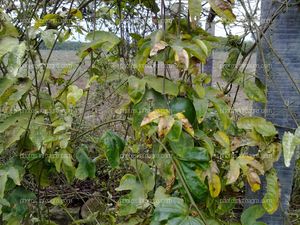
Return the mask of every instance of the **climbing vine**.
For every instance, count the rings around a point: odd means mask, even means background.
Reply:
[[[1,159],[0,172],[0,209],[1,219],[4,224],[55,224],[48,216],[46,207],[40,204],[41,190],[55,184],[51,181],[52,177],[61,176],[70,186],[77,181],[96,180],[100,162],[104,158],[109,172],[123,170],[122,177],[118,180],[112,208],[113,212],[92,211],[86,218],[75,218],[70,214],[62,196],[53,197],[49,203],[66,211],[73,224],[84,224],[94,222],[98,224],[195,224],[264,224],[256,221],[266,213],[271,214],[276,212],[280,203],[280,183],[273,165],[283,152],[285,165],[289,166],[296,147],[300,142],[300,128],[293,133],[287,131],[280,142],[275,125],[261,117],[234,115],[234,102],[227,97],[232,85],[238,85],[250,101],[267,103],[266,88],[259,79],[241,68],[244,62],[253,52],[258,42],[249,47],[244,37],[228,34],[227,38],[221,38],[209,33],[201,27],[200,19],[210,12],[226,27],[235,22],[234,0],[190,0],[186,2],[178,1],[173,8],[167,10],[165,1],[144,0],[140,1],[74,1],[21,1],[14,3],[1,3],[0,18],[0,105],[1,109],[0,128],[0,147]],[[85,35],[85,42],[77,53],[80,62],[67,66],[59,73],[49,67],[56,44],[75,38],[77,34]],[[122,98],[124,104],[119,109],[117,116],[85,128],[85,114],[103,105],[113,94]],[[210,85],[212,74],[204,73],[203,68],[214,50],[221,45],[228,50],[228,56],[220,73],[227,86],[216,88]],[[266,190],[262,202],[254,205],[243,211],[238,219],[231,217],[236,202],[234,193],[241,192],[247,185],[254,193],[262,188],[261,177],[266,178]],[[89,106],[90,94],[94,91],[93,87],[108,88],[113,88],[112,92],[94,105]],[[108,129],[106,125],[123,124],[125,129]],[[44,60],[40,47],[43,43],[48,50],[48,55]],[[84,77],[84,87],[75,82]],[[29,188],[28,182],[34,183],[34,188]],[[154,73],[148,72],[151,64]],[[100,135],[96,131],[103,128]]]

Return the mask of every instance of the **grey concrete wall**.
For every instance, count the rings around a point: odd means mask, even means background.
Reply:
[[[265,107],[260,104],[255,104],[254,109],[262,109],[258,115],[263,116],[267,119],[278,125],[280,137],[289,128],[296,128],[296,124],[284,104],[289,104],[289,109],[294,115],[298,122],[300,121],[300,96],[291,80],[289,78],[282,65],[275,56],[265,41],[262,41],[262,45],[267,65],[268,63],[270,77],[266,77],[264,72],[261,66],[257,67],[257,74],[264,81],[267,86],[267,92],[268,102]],[[286,9],[275,21],[266,35],[275,50],[283,60],[291,73],[293,78],[296,82],[298,87],[300,87],[300,14],[298,6],[294,6]],[[265,215],[262,220],[269,225],[278,225],[289,224],[286,216],[289,206],[290,195],[292,190],[293,178],[293,174],[295,159],[289,168],[284,167],[283,157],[275,164],[281,185],[281,205],[277,212],[272,215]],[[273,11],[278,8],[279,4],[271,0],[262,0],[262,23],[266,22]],[[262,199],[265,189],[258,193],[254,194],[248,189],[247,192],[247,198]],[[258,65],[262,65],[262,60],[260,54],[258,54]],[[285,102],[281,99],[283,98]]]

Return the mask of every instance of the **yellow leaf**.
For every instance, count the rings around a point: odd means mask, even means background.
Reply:
[[[74,105],[79,101],[83,94],[83,90],[74,85],[72,85],[68,87],[67,102],[69,104]]]
[[[176,49],[175,54],[175,59],[176,63],[180,64],[179,65],[183,64],[185,67],[185,69],[188,69],[189,65],[189,56],[186,50],[182,48],[178,49]]]
[[[150,56],[154,56],[155,55],[161,50],[165,49],[165,47],[169,44],[165,43],[167,42],[161,41],[157,43],[153,46],[153,47],[150,52]]]
[[[142,126],[146,125],[159,118],[164,116],[168,116],[170,114],[169,111],[170,110],[164,109],[157,109],[151,112],[145,117],[141,123],[140,127],[141,126]]]
[[[179,119],[182,123],[183,127],[186,131],[188,133],[192,136],[194,137],[194,130],[192,126],[188,120],[184,115],[183,113],[178,113],[174,115],[178,118],[176,119]]]
[[[167,135],[171,129],[175,121],[175,119],[173,117],[169,116],[165,117],[161,117],[159,121],[158,128],[158,133],[159,137],[163,137]]]
[[[238,162],[239,161],[233,160],[235,159],[231,159],[230,162],[230,168],[227,174],[227,180],[226,184],[228,184],[226,185],[234,183],[238,178],[240,174],[240,166]]]
[[[260,188],[261,183],[260,179],[258,175],[254,170],[255,169],[250,168],[249,169],[246,175],[247,177],[247,179],[252,191],[255,192],[261,189]]]
[[[223,132],[223,131],[219,131],[215,133],[214,136],[217,142],[222,146],[227,149],[230,149],[230,142],[229,138],[226,133]]]
[[[221,190],[221,182],[219,176],[215,174],[211,174],[213,175],[209,178],[209,183],[208,181],[209,186],[209,190],[212,197],[214,198],[218,196]]]
[[[262,165],[256,160],[251,156],[245,155],[240,155],[238,158],[238,160],[242,169],[248,166],[250,166],[255,169],[258,170],[261,175],[265,174],[264,173],[264,170],[263,165]]]

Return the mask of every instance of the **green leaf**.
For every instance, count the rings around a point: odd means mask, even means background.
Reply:
[[[241,218],[242,225],[266,225],[265,223],[261,222],[257,222],[256,220],[262,217],[265,213],[266,212],[264,208],[260,205],[252,205],[252,206],[248,208],[242,213]]]
[[[175,120],[175,121],[171,129],[167,135],[168,140],[172,142],[177,142],[179,140],[182,130],[182,123],[181,121]]]
[[[137,182],[136,178],[137,177],[131,174],[127,174],[123,176],[120,181],[119,187],[114,190],[119,191],[133,190],[135,189],[138,182]]]
[[[72,155],[65,149],[64,148],[61,152],[62,162],[61,166],[64,174],[66,177],[68,182],[71,183],[75,177],[76,169],[73,164],[72,159]]]
[[[229,111],[230,111],[228,106],[225,102],[224,100],[217,98],[210,98],[210,100],[212,103],[217,112],[220,119],[222,123],[222,126],[224,130],[227,130],[231,123],[231,121],[229,115]]]
[[[4,98],[2,96],[6,91],[8,89],[13,85],[16,80],[13,78],[6,77],[2,77],[1,79],[0,77],[0,99]]]
[[[168,106],[164,97],[159,93],[152,89],[146,89],[145,93],[141,101],[135,105],[133,107],[133,120],[132,124],[134,129],[138,132],[140,132],[140,126],[142,121],[145,117],[147,115],[156,108],[158,108],[163,109],[163,108],[167,109],[169,107]]]
[[[282,139],[282,143],[283,151],[285,166],[289,167],[290,166],[290,162],[294,154],[296,147],[300,145],[300,127],[298,127],[294,134],[293,134],[289,132],[285,132]]]
[[[191,39],[198,45],[206,57],[208,57],[210,52],[208,44],[208,42],[200,40],[200,39],[195,38]]]
[[[58,31],[54,29],[48,29],[46,30],[41,32],[41,38],[42,38],[44,42],[46,47],[49,49],[51,49],[52,48],[54,44],[56,39],[56,35]]]
[[[173,218],[168,221],[168,225],[203,225],[206,223],[204,223],[198,218],[193,217],[189,216],[182,216],[174,218]]]
[[[120,38],[115,35],[115,34],[111,32],[101,31],[96,31],[87,34],[86,39],[89,43],[85,45],[81,48],[79,52],[79,56],[82,58],[86,57],[90,52],[100,48],[108,52],[112,50],[120,41]]]
[[[153,173],[149,166],[147,164],[140,160],[132,160],[130,164],[134,167],[138,174],[139,179],[140,177],[140,182],[142,182],[144,188],[147,193],[153,190],[155,183],[155,178]]]
[[[167,193],[166,195],[166,191],[164,187],[160,186],[156,189],[154,196],[153,202],[155,207],[158,207],[160,203],[166,200],[166,199],[170,197]]]
[[[43,187],[46,187],[50,185],[51,184],[51,180],[49,178],[51,177],[52,173],[51,166],[49,163],[42,160],[32,160],[30,165],[29,172],[34,176],[35,180],[35,182],[40,184],[42,188]]]
[[[193,147],[177,148],[173,146],[177,144],[176,143],[172,143],[171,146],[172,149],[176,155],[181,161],[194,162],[200,164],[205,164],[205,167],[210,158],[207,149],[206,149],[202,147]]]
[[[192,137],[185,132],[181,132],[181,134],[178,140],[179,141],[173,141],[169,142],[171,149],[175,152],[182,152],[186,151],[183,149],[192,148],[194,147],[194,142]]]
[[[245,93],[248,97],[251,100],[259,102],[266,103],[267,101],[267,99],[264,90],[259,87],[255,82],[248,80],[249,81],[245,81],[244,84],[243,88]]]
[[[145,91],[145,86],[146,82],[142,79],[139,79],[133,76],[130,76],[128,79],[128,94],[130,97],[131,101],[135,104],[136,104],[141,101],[144,95]]]
[[[203,121],[207,112],[208,108],[208,103],[207,99],[202,99],[194,98],[193,100],[193,104],[196,111],[197,120],[199,124]]]
[[[233,13],[231,4],[227,1],[223,0],[208,0],[209,3],[212,8],[217,14],[219,16],[225,20],[231,23],[235,21],[236,17]]]
[[[257,132],[266,137],[268,137],[276,135],[277,133],[276,129],[272,123],[267,121],[263,118],[259,117],[244,117],[240,119],[239,119],[237,123],[238,128],[240,129],[251,130],[255,129]]]
[[[36,198],[35,194],[33,192],[29,191],[22,187],[17,187],[11,192],[9,194],[7,198],[11,206],[10,209],[11,216],[19,219],[20,222],[29,211],[29,206]]]
[[[0,59],[6,54],[13,51],[13,50],[17,45],[18,47],[19,42],[17,38],[9,37],[5,37],[0,39]]]
[[[190,168],[186,162],[181,161],[180,164],[180,166],[182,170],[184,179],[193,197],[196,201],[205,201],[206,198],[208,194],[208,189],[206,185],[200,180],[198,176],[194,170]]]
[[[83,90],[75,85],[70,85],[68,88],[67,99],[67,103],[72,105],[76,105],[76,102],[78,102],[82,96],[83,94]]]
[[[7,170],[8,176],[8,177],[12,179],[16,185],[21,185],[21,182],[23,177],[25,173],[25,169],[23,168],[21,160],[17,158],[12,158],[7,164],[5,167],[6,172]]]
[[[29,137],[35,146],[37,150],[41,150],[43,152],[46,150],[44,149],[43,148],[44,142],[46,139],[46,138],[50,136],[50,132],[47,129],[47,125],[45,121],[46,121],[44,115],[40,114],[39,114],[31,121],[30,132]]]
[[[266,176],[267,186],[267,190],[265,195],[262,201],[262,204],[265,210],[270,214],[272,214],[277,211],[278,208],[280,203],[280,188],[276,171],[274,168],[272,170],[268,172]]]
[[[56,198],[52,198],[50,201],[51,204],[55,206],[62,206],[63,204],[63,199],[62,201],[61,197],[54,197]]]
[[[197,58],[198,59],[203,63],[206,63],[207,55],[207,49],[203,48],[204,46],[199,44],[199,39],[195,39],[197,40],[193,40],[193,42],[189,41],[185,41],[181,42],[181,47],[185,50],[190,54]]]
[[[138,185],[137,188],[132,191],[128,194],[121,197],[117,203],[118,213],[121,216],[125,216],[136,213],[138,209],[144,209],[148,207],[149,205],[149,203],[147,199],[147,196],[142,187],[143,186]]]
[[[18,31],[15,27],[11,21],[10,17],[5,13],[4,13],[2,9],[0,9],[1,24],[0,37],[2,37],[0,38],[9,36],[14,37],[18,37],[19,35]],[[2,57],[1,55],[0,58]],[[1,47],[1,43],[0,45]]]
[[[81,11],[77,9],[71,9],[70,14],[74,17],[75,17],[79,19],[83,19],[83,16]]]
[[[9,147],[17,141],[18,141],[24,132],[25,132],[28,125],[29,120],[30,116],[30,113],[24,112],[16,112],[16,113],[6,118],[2,121],[0,119],[0,134],[4,132],[4,148],[8,148]]]
[[[130,193],[120,198],[117,204],[118,210],[118,214],[122,216],[124,216],[135,213],[138,209],[144,209],[149,206],[149,204],[147,198],[147,192],[149,192],[145,189],[144,182],[143,184],[139,182],[139,181],[135,176],[130,174],[127,174],[122,177],[120,184],[118,188],[116,188],[116,191],[119,191],[130,190]]]
[[[183,215],[188,215],[189,210],[188,209],[187,205],[184,203],[183,199],[175,197],[170,197],[165,199],[163,200],[165,201],[161,201],[159,205],[155,208],[153,216],[153,221],[158,221],[158,222],[167,220],[175,217],[179,217]]]
[[[179,92],[179,85],[170,80],[159,77],[152,76],[148,75],[150,76],[146,76],[142,79],[148,84],[148,86],[152,88],[158,92],[163,94],[163,90],[164,92],[164,94],[172,95],[173,96],[177,96]]]
[[[209,138],[206,134],[206,133],[201,130],[196,130],[195,135],[203,145],[203,147],[205,147],[208,151],[209,155],[212,157],[214,153],[214,145],[211,139],[212,138]]]
[[[5,103],[10,107],[14,106],[30,89],[32,84],[30,79],[26,77],[27,78],[19,78],[13,82],[15,83],[5,91],[0,98],[0,106],[4,104]]]
[[[240,54],[240,50],[236,48],[232,48],[234,49],[231,49],[225,62],[223,66],[221,74],[223,79],[228,82],[232,82],[238,77],[236,77],[238,74],[235,68]]]
[[[20,43],[22,44],[17,45],[9,55],[8,61],[8,65],[7,68],[10,76],[16,77],[18,73],[20,66],[21,68],[22,60],[25,54],[26,46],[25,42]]]
[[[201,17],[202,7],[202,0],[188,0],[188,7],[191,19],[193,23],[197,23],[200,17]]]
[[[123,152],[125,145],[124,141],[116,134],[115,133],[111,131],[108,131],[104,133],[100,139],[99,143],[101,148],[105,151],[106,157],[112,168],[116,168],[119,166],[120,162],[120,154]]]
[[[82,180],[84,180],[89,177],[90,178],[95,178],[96,168],[95,163],[91,160],[87,154],[88,147],[86,145],[82,145],[80,149],[77,151],[76,156],[77,159],[79,163],[78,167],[76,170],[75,176],[79,179]]]
[[[38,29],[40,27],[48,25],[48,24],[53,27],[58,27],[61,23],[63,19],[60,15],[56,14],[48,14],[44,15],[42,19],[37,20],[35,23],[34,28]]]
[[[147,60],[150,54],[152,48],[152,44],[151,40],[147,40],[149,41],[145,41],[139,49],[136,55],[135,60],[135,66],[140,73],[144,73],[144,68],[147,62]]]
[[[8,181],[8,172],[4,170],[0,170],[0,199],[3,199],[4,197],[5,190],[7,179]]]

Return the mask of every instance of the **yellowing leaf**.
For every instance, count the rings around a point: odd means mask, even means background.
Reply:
[[[213,174],[209,180],[208,185],[209,183],[209,189],[210,193],[213,198],[218,197],[219,194],[221,190],[221,182],[219,176],[215,174]]]
[[[215,133],[214,136],[214,137],[219,144],[225,148],[228,149],[230,148],[230,142],[229,138],[226,133],[222,131],[219,131]]]
[[[228,1],[222,0],[208,0],[209,3],[212,8],[220,17],[229,22],[234,22],[236,18],[237,17],[233,14],[231,5]]]
[[[256,160],[251,156],[245,155],[240,155],[237,160],[238,160],[239,163],[242,169],[246,168],[249,165],[260,172],[261,175],[265,174],[264,173],[264,169],[262,165]]]
[[[207,57],[209,55],[209,51],[207,46],[206,45],[202,40],[198,39],[193,39],[196,44],[200,47]]]
[[[159,118],[164,116],[168,116],[170,114],[169,111],[170,110],[164,109],[157,109],[151,112],[145,117],[141,123],[140,127],[141,126],[144,126],[150,123]]]
[[[188,120],[184,115],[183,113],[178,113],[174,115],[182,122],[183,127],[186,131],[188,133],[192,136],[194,136],[194,130],[192,126]]]
[[[74,85],[72,85],[68,87],[67,102],[69,104],[74,105],[79,101],[83,94],[83,90]]]
[[[163,41],[159,41],[157,44],[156,42],[150,52],[150,56],[154,56],[155,55],[161,50],[166,49],[164,48],[168,45],[167,43]]]
[[[226,185],[234,183],[238,178],[240,174],[240,166],[237,160],[231,159],[230,162],[230,168],[227,174],[227,180],[226,184],[228,184]]]
[[[76,9],[71,9],[70,14],[73,16],[78,18],[79,19],[83,19],[83,16],[80,10]]]
[[[158,124],[158,133],[159,137],[163,137],[167,135],[171,129],[175,121],[175,119],[173,117],[169,116],[165,117],[161,117]]]
[[[175,53],[175,59],[176,63],[180,65],[184,65],[184,68],[187,69],[188,69],[189,65],[189,57],[188,53],[185,49],[181,48],[176,48]]]
[[[60,206],[64,204],[62,199],[60,198],[62,197],[54,197],[56,198],[52,198],[50,201],[51,204],[55,206]]]
[[[293,156],[296,149],[297,145],[300,145],[300,128],[298,128],[295,132],[295,134],[293,134],[289,132],[285,132],[283,136],[282,142],[284,159],[285,166],[289,167],[290,166],[290,162]]]
[[[267,187],[267,191],[262,201],[262,204],[265,210],[270,214],[272,214],[277,211],[280,201],[280,188],[276,171],[277,170],[273,169],[266,175]]]
[[[261,159],[263,163],[264,167],[265,172],[266,171],[270,170],[273,166],[273,163],[279,160],[281,154],[282,148],[281,144],[277,142],[274,142],[267,146],[267,148],[263,151],[261,153]]]
[[[246,175],[247,177],[247,179],[252,191],[255,192],[261,189],[260,188],[261,183],[260,179],[258,175],[254,170],[255,169],[249,168]]]

